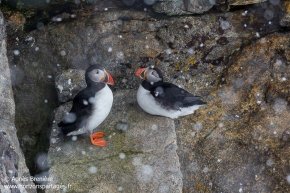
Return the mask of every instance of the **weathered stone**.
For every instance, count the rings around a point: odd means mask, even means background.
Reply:
[[[135,99],[135,92],[129,90],[114,92],[114,104],[109,117],[99,128],[106,132],[109,145],[102,149],[92,146],[88,136],[79,137],[63,141],[58,138],[59,129],[54,123],[51,139],[52,143],[48,155],[52,164],[49,171],[50,176],[53,180],[50,184],[59,184],[70,185],[67,192],[108,192],[112,193],[117,192],[121,189],[125,192],[169,192],[176,193],[181,192],[182,186],[182,176],[180,170],[180,166],[176,150],[177,149],[174,122],[167,118],[156,117],[147,115],[138,108]],[[58,123],[62,118],[65,112],[70,110],[71,102],[60,107],[56,112],[55,119]],[[119,122],[126,120],[130,125],[130,130],[124,133],[116,132],[115,127]],[[45,192],[56,192],[56,190],[48,190]]]
[[[129,128],[129,124],[125,122],[121,121],[117,123],[116,128],[118,130],[122,132],[127,132]]]
[[[254,4],[261,3],[266,1],[268,0],[228,0],[228,4],[231,5],[245,5]]]
[[[8,64],[8,60],[6,54],[6,45],[5,26],[3,16],[0,11],[0,102],[0,151],[0,192],[7,193],[22,192],[20,193],[33,192],[37,192],[33,189],[23,187],[25,186],[34,184],[29,180],[29,173],[27,168],[25,162],[22,152],[20,149],[18,140],[16,134],[16,129],[14,123],[15,109],[10,78],[10,73]],[[12,179],[17,177],[22,178],[27,180],[26,181],[16,180]],[[15,188],[10,188],[6,185],[15,185]]]
[[[181,15],[196,14],[200,14],[204,13],[208,11],[214,6],[219,6],[226,5],[235,6],[246,5],[262,3],[268,0],[231,0],[227,1],[221,0],[164,0],[166,1],[161,1],[156,3],[153,7],[155,11],[161,13],[165,13],[169,15]]]
[[[290,63],[289,56],[290,34],[276,34],[263,38],[252,45],[246,47],[237,55],[233,58],[231,64],[224,72],[223,78],[215,91],[211,92],[212,100],[208,102],[208,106],[193,116],[181,119],[177,131],[179,149],[178,153],[180,158],[184,180],[184,192],[231,192],[235,191],[250,192],[290,192],[289,185],[286,179],[289,174],[289,164],[290,148],[287,136],[289,129],[290,112],[289,103],[290,89],[289,85]]]
[[[210,190],[214,192],[221,190],[227,191],[234,185],[228,181],[224,187],[223,180],[213,182],[208,179],[216,179],[225,174],[233,180],[236,173],[226,174],[227,168],[222,165],[207,165],[203,163],[215,163],[216,158],[208,156],[224,155],[221,150],[225,149],[225,156],[231,164],[230,172],[235,168],[245,168],[245,162],[251,162],[255,172],[260,170],[261,163],[255,161],[255,155],[259,155],[269,165],[276,160],[272,158],[267,162],[264,152],[252,149],[252,144],[242,148],[240,144],[244,141],[251,141],[250,135],[238,141],[230,141],[224,133],[226,129],[212,131],[213,143],[206,141],[205,152],[202,152],[204,145],[194,146],[197,141],[192,141],[192,137],[201,141],[219,122],[221,127],[226,124],[222,122],[224,118],[230,126],[240,120],[241,115],[231,115],[235,111],[224,110],[228,106],[233,106],[241,101],[247,93],[241,97],[235,93],[243,85],[243,79],[236,78],[225,86],[227,80],[233,72],[228,70],[237,60],[237,54],[241,59],[245,57],[240,54],[242,48],[269,34],[281,29],[279,23],[279,11],[275,11],[272,20],[264,18],[265,5],[258,4],[247,9],[224,13],[214,13],[198,16],[171,17],[149,14],[145,12],[111,9],[105,12],[91,11],[85,11],[76,15],[75,21],[69,21],[62,23],[52,24],[32,32],[28,36],[17,41],[12,40],[9,53],[10,63],[23,71],[24,78],[16,83],[15,90],[18,107],[17,115],[21,128],[29,128],[19,130],[20,136],[31,134],[32,139],[39,139],[39,132],[48,131],[48,119],[56,105],[55,87],[53,78],[68,68],[85,69],[91,63],[97,62],[102,64],[113,74],[117,84],[113,89],[137,89],[139,82],[133,75],[135,69],[140,65],[155,65],[162,69],[166,80],[182,86],[194,94],[203,96],[210,104],[206,110],[198,111],[195,120],[194,115],[189,118],[181,119],[178,133],[180,148],[179,154],[183,169],[184,177],[184,190],[196,191],[195,187],[202,192],[206,192],[205,184],[214,183]],[[279,114],[279,107],[285,108],[285,99],[277,88],[270,87],[271,92],[266,97],[274,99],[273,106]],[[272,188],[281,181],[276,172],[265,179],[271,184],[264,187]],[[205,167],[201,169],[208,175],[198,174],[205,179],[198,179],[202,183],[194,183],[192,179],[199,177],[193,173],[200,165]],[[115,191],[116,187],[105,184],[99,183],[103,190]],[[228,112],[221,121],[217,118],[210,118],[224,111]],[[251,79],[256,76],[256,69],[250,69],[253,74],[244,74]],[[252,192],[262,187],[263,183],[259,180]],[[285,129],[282,142],[287,145],[287,132]],[[31,149],[36,149],[36,145],[25,138]],[[133,127],[129,121],[130,127],[127,132],[115,134],[118,135],[127,135]],[[248,177],[248,169],[245,173],[246,183],[253,179]],[[283,48],[285,54],[285,58],[289,58],[289,50]],[[261,48],[253,49],[251,53],[258,53]],[[215,140],[227,141],[224,146]],[[286,184],[276,186],[280,191]],[[18,50],[21,54],[15,55],[13,50]],[[241,151],[233,152],[234,148],[240,148]],[[115,130],[117,122],[112,128],[112,134]],[[225,104],[215,99],[222,98]],[[271,47],[269,42],[263,49]],[[283,161],[281,168],[285,166],[287,161]],[[61,165],[55,171],[61,172]],[[243,127],[247,122],[242,119]],[[165,192],[167,187],[161,186]],[[283,157],[288,155],[285,150]],[[87,137],[83,142],[88,143]],[[115,120],[128,122],[122,119]],[[53,137],[52,142],[57,142]],[[280,80],[284,80],[281,74]],[[95,171],[94,167],[89,171]],[[208,172],[217,168],[214,172]],[[258,59],[261,54],[257,54]],[[46,98],[48,103],[44,103]],[[73,182],[76,178],[71,178]],[[281,52],[277,49],[277,53]]]
[[[42,9],[55,5],[63,5],[69,2],[72,3],[72,2],[76,2],[78,1],[70,0],[40,0],[36,1],[26,0],[3,0],[3,3],[9,4],[8,5],[18,9],[27,9],[31,8],[36,9]]]
[[[207,96],[216,88],[231,56],[239,51],[241,47],[248,44],[252,41],[278,30],[280,26],[277,19],[279,15],[275,13],[271,26],[264,17],[263,7],[256,6],[248,9],[248,15],[244,16],[242,10],[228,13],[211,14],[199,16],[175,17],[162,17],[158,19],[147,12],[130,10],[109,9],[105,11],[86,10],[78,13],[73,21],[59,22],[51,24],[29,33],[23,37],[11,38],[8,55],[14,79],[14,93],[17,106],[16,117],[16,124],[19,129],[18,134],[23,145],[23,150],[28,157],[27,163],[30,168],[35,168],[33,161],[36,154],[40,148],[45,149],[48,134],[52,118],[52,113],[58,104],[54,78],[69,68],[85,70],[90,63],[99,63],[105,66],[113,75],[117,85],[112,89],[137,89],[139,82],[133,75],[136,68],[140,65],[150,65],[155,64],[165,72],[165,79],[183,87],[196,95]],[[27,139],[27,133],[32,141]]]
[[[86,87],[86,84],[84,76],[85,72],[86,71],[71,69],[68,70],[63,72],[63,73],[56,77],[55,82],[57,83],[55,83],[59,101],[64,102],[68,101],[69,99],[73,99],[76,94],[83,88]]]
[[[205,12],[211,9],[215,4],[216,3],[215,0],[166,0],[160,2],[155,5],[154,6],[154,10],[157,12],[165,13],[169,15],[173,15],[192,14],[200,14]]]
[[[290,1],[284,1],[283,11],[283,15],[280,21],[281,26],[285,26],[289,27],[290,25]]]

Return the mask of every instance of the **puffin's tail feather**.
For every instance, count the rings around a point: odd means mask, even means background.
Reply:
[[[207,103],[207,102],[200,100],[198,100],[197,103],[199,105],[206,105]]]
[[[201,97],[197,96],[193,96],[189,97],[185,97],[183,101],[183,103],[187,106],[199,105],[203,105],[207,104],[206,102],[202,101]]]

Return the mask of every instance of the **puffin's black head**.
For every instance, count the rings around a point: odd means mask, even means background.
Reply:
[[[152,67],[143,68],[141,67],[136,70],[135,75],[136,76],[147,81],[147,82],[154,83],[158,82],[163,81],[163,77],[162,73],[159,69],[154,67],[155,66],[150,66]]]
[[[114,81],[112,77],[101,65],[95,64],[93,65],[92,65],[86,70],[85,77],[87,85],[92,85],[98,83],[103,83],[111,85],[114,85]]]

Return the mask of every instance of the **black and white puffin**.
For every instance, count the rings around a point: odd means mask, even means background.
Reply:
[[[163,76],[160,70],[152,66],[153,67],[142,68],[138,68],[135,73],[135,75],[143,80],[137,92],[137,101],[140,107],[146,112],[153,115],[157,115],[172,118],[170,119],[175,119],[179,117],[188,115],[193,113],[202,106],[206,104],[199,96],[195,96],[183,89],[171,83],[163,82]]]
[[[69,113],[65,115],[63,120],[57,125],[62,128],[62,133],[66,136],[71,136],[83,134],[88,133],[90,134],[91,144],[102,147],[106,146],[107,144],[103,137],[104,137],[104,132],[93,132],[106,118],[109,114],[113,103],[113,94],[111,90],[107,85],[114,85],[114,81],[112,77],[104,68],[99,65],[92,65],[86,70],[85,77],[87,87],[78,93],[73,100],[73,105]]]

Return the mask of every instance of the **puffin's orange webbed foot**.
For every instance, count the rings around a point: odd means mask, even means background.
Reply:
[[[95,133],[94,133],[90,135],[91,143],[96,146],[103,147],[107,146],[107,143],[103,138],[105,134],[104,132],[97,132]]]
[[[105,135],[105,133],[103,132],[94,132],[96,133],[92,133],[91,136],[93,139],[99,138],[103,138]]]

